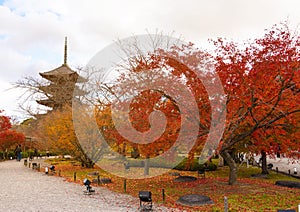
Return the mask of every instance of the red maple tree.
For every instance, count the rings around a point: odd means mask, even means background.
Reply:
[[[24,134],[11,129],[12,127],[12,125],[8,116],[2,115],[1,114],[4,111],[0,110],[0,143],[0,147],[2,151],[6,151],[12,148],[13,146],[14,148],[16,144],[23,144],[25,140],[25,138]]]
[[[222,80],[227,97],[227,122],[220,149],[221,154],[229,165],[230,169],[229,184],[235,183],[237,179],[237,166],[230,153],[242,143],[248,142],[252,151],[261,151],[265,157],[265,153],[274,154],[280,148],[281,153],[299,149],[299,138],[295,138],[291,139],[291,135],[296,136],[296,134],[288,133],[289,128],[295,129],[299,127],[300,99],[300,75],[299,71],[300,67],[300,40],[298,35],[292,33],[286,24],[282,24],[278,26],[276,25],[261,38],[239,45],[233,42],[228,42],[221,39],[215,42],[216,46],[216,70]]]

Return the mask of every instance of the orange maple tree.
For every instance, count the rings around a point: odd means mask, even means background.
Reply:
[[[237,179],[237,167],[230,152],[240,144],[247,141],[250,145],[249,150],[266,154],[274,154],[280,146],[280,152],[286,152],[299,149],[299,139],[291,136],[300,136],[289,132],[288,134],[288,127],[295,128],[299,127],[300,99],[300,75],[299,71],[300,67],[300,42],[299,35],[293,34],[286,24],[282,24],[278,26],[276,24],[271,30],[267,31],[263,37],[247,42],[242,45],[220,39],[215,42],[216,48],[216,70],[222,81],[227,97],[227,121],[225,130],[220,147],[220,153],[229,165],[230,169],[229,184],[235,183]]]
[[[164,97],[162,93],[154,90],[145,90],[134,96],[133,100],[124,98],[123,101],[111,102],[120,106],[128,104],[130,105],[129,118],[131,126],[124,125],[122,129],[116,129],[116,124],[123,124],[126,118],[122,115],[126,112],[121,109],[116,112],[116,110],[112,116],[112,109],[111,104],[106,105],[106,107],[98,108],[96,117],[98,126],[102,134],[111,147],[121,155],[126,155],[129,149],[131,150],[132,156],[136,158],[140,157],[145,159],[154,157],[168,150],[173,144],[178,133],[175,132],[179,130],[180,120],[180,115],[178,110],[174,104],[169,99]],[[154,111],[158,111],[158,110],[167,115],[167,124],[165,127],[163,123],[156,123],[156,128],[160,128],[165,129],[162,135],[159,135],[152,140],[154,142],[147,143],[147,137],[144,133],[140,136],[130,135],[136,137],[129,139],[123,136],[121,132],[125,131],[130,132],[130,128],[132,127],[139,132],[146,133],[150,130],[152,124],[149,118],[150,114]],[[139,82],[132,79],[135,79],[130,77],[135,74],[127,73],[126,78],[120,77],[116,87],[121,88],[122,92],[126,91],[126,95],[133,95],[128,89],[124,88],[130,84],[133,86],[129,89],[135,90],[135,85]],[[119,93],[118,96],[122,96],[124,94]],[[145,169],[149,168],[146,164]]]
[[[299,116],[300,111],[299,104],[300,83],[299,79],[300,55],[300,40],[298,35],[292,33],[286,24],[282,24],[271,29],[262,37],[240,44],[222,39],[214,41],[215,47],[214,57],[194,47],[192,43],[180,46],[175,46],[167,50],[160,49],[147,55],[139,55],[130,59],[128,71],[121,74],[118,82],[113,90],[122,101],[117,102],[121,109],[123,104],[128,104],[130,124],[139,132],[147,132],[154,126],[151,122],[151,112],[159,110],[166,115],[166,127],[164,133],[152,143],[144,143],[145,138],[138,136],[132,140],[139,140],[141,143],[135,143],[144,157],[154,157],[159,152],[167,151],[178,137],[182,125],[179,123],[185,121],[189,127],[183,130],[185,145],[189,146],[194,132],[189,131],[193,125],[197,125],[196,141],[188,151],[190,159],[203,147],[212,127],[219,129],[224,129],[223,137],[218,147],[215,147],[230,167],[229,184],[234,184],[237,180],[237,166],[232,154],[234,150],[240,151],[247,144],[246,151],[274,154],[280,148],[280,152],[288,152],[294,150],[299,150]],[[186,101],[183,108],[178,106],[177,95],[172,96],[162,91],[167,90],[175,93],[182,94],[179,84],[184,85],[192,94],[197,106],[198,118],[193,112],[192,101]],[[211,106],[214,102],[225,104],[226,108],[213,108],[216,110],[226,112],[227,118],[225,123],[218,119],[211,124],[213,111]],[[212,96],[208,94],[208,90],[218,93],[215,74],[217,74],[223,85],[225,96]],[[145,89],[141,92],[135,88],[148,88],[142,84],[161,82],[161,89]],[[209,60],[214,60],[214,70],[205,65]],[[130,132],[129,124],[122,130]],[[203,71],[203,67],[207,67],[210,71]],[[167,84],[160,81],[170,79]],[[132,144],[131,140],[121,140]],[[202,82],[201,77],[207,80]],[[119,131],[111,127],[113,131]]]
[[[198,49],[192,54],[181,55],[180,52],[188,51],[193,48],[193,44],[187,44],[180,47],[174,46],[167,52],[158,48],[155,52],[150,52],[146,55],[138,55],[134,58],[130,58],[129,65],[126,70],[122,69],[115,85],[111,89],[116,97],[117,96],[116,100],[107,105],[106,109],[99,107],[101,112],[98,118],[98,125],[109,140],[114,141],[117,146],[129,147],[137,151],[142,158],[153,158],[159,155],[166,153],[165,158],[171,161],[177,160],[176,157],[179,153],[188,154],[191,159],[197,151],[200,153],[210,129],[211,111],[210,101],[206,89],[193,69],[197,69],[199,59],[203,64],[209,55]],[[112,119],[111,110],[112,103],[118,108],[118,121],[123,122],[128,119],[130,123],[117,129]],[[211,79],[210,74],[196,70],[207,79]],[[129,137],[125,136],[119,133],[124,131]],[[183,144],[176,143],[179,137]],[[128,114],[128,117],[121,115]],[[156,123],[153,119],[157,119]],[[188,97],[187,94],[193,97]],[[211,87],[213,90],[213,83]]]

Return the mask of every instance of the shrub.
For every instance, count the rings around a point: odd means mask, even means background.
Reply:
[[[173,168],[172,164],[170,163],[166,160],[153,158],[149,162],[149,167],[162,168]],[[140,160],[132,159],[128,159],[129,165],[131,167],[144,167],[144,159],[138,159]]]
[[[188,158],[184,158],[177,166],[173,168],[172,164],[165,160],[151,159],[149,163],[150,168],[151,167],[160,168],[172,168],[176,170],[189,171],[205,170],[214,171],[217,169],[217,165],[211,162],[210,163],[206,163],[206,165],[198,163],[198,159],[196,157],[192,162],[188,162]],[[144,160],[140,160],[128,159],[129,166],[132,167],[144,167]]]
[[[205,170],[208,171],[215,171],[217,169],[217,165],[212,162],[207,162],[204,164],[200,164],[198,163],[198,159],[194,158],[194,159],[188,166],[188,160],[186,157],[181,163],[177,165],[174,169],[178,170],[191,171]]]
[[[34,156],[34,150],[30,149],[28,150],[27,151],[27,157]]]
[[[28,158],[29,155],[28,152],[22,152],[22,158]]]
[[[39,157],[43,157],[47,156],[47,155],[46,151],[38,151],[38,155]],[[49,155],[50,156],[52,156],[50,152]]]
[[[205,171],[203,170],[208,171],[215,171],[217,169],[217,165],[212,162],[207,162],[203,164],[198,165],[200,166],[199,169],[200,170]]]
[[[217,165],[211,162],[207,164],[209,165],[207,166],[209,171],[215,171],[217,169]]]
[[[194,160],[192,162],[188,162],[188,159],[186,158],[183,160],[173,169],[178,170],[192,171],[196,171],[200,169],[201,167],[202,166],[198,163],[198,159],[194,158]],[[189,165],[187,164],[189,163]]]
[[[9,151],[8,154],[8,159],[12,158],[13,160],[15,157],[15,152],[13,151]]]

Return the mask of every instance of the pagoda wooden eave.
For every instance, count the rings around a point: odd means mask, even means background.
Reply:
[[[82,90],[77,86],[76,85],[74,86],[62,85],[48,84],[50,85],[40,86],[39,87],[40,90],[53,96],[56,94],[60,93],[65,94],[69,93],[73,93],[74,96],[82,96],[87,94],[87,92]]]
[[[50,71],[45,72],[41,73],[39,73],[42,77],[48,79],[48,80],[52,80],[53,78],[55,79],[72,75],[78,75],[77,73],[70,68],[67,64],[65,64],[61,65],[61,66]]]
[[[36,100],[37,103],[48,107],[53,107],[55,103],[55,102],[49,99],[46,99],[42,100]]]
[[[80,83],[88,81],[84,78],[78,75],[78,73],[74,71],[66,64],[62,64],[61,66],[50,71],[39,73],[42,77],[50,81],[57,81],[57,80],[62,78],[68,80],[74,81]]]

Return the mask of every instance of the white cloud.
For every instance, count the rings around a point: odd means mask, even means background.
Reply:
[[[154,33],[158,30],[167,33],[175,31],[175,36],[182,36],[185,40],[194,42],[198,45],[205,45],[208,38],[224,37],[238,39],[243,39],[260,36],[264,33],[264,29],[269,28],[274,24],[289,19],[293,27],[300,23],[300,14],[298,10],[300,4],[298,0],[283,1],[279,0],[253,0],[249,1],[231,0],[212,0],[208,1],[200,0],[166,0],[162,1],[158,0],[113,0],[109,1],[99,0],[82,1],[76,0],[25,0],[6,0],[0,7],[0,75],[1,87],[4,88],[10,84],[6,83],[16,81],[22,76],[26,74],[36,75],[40,72],[47,71],[59,66],[63,61],[63,52],[64,36],[68,36],[69,64],[73,67],[85,65],[91,57],[104,47],[117,39],[139,34],[145,34],[147,29],[150,33]],[[0,107],[15,114],[12,109],[17,107],[13,100],[17,98],[19,92],[10,91],[10,95],[3,94],[0,89]]]

